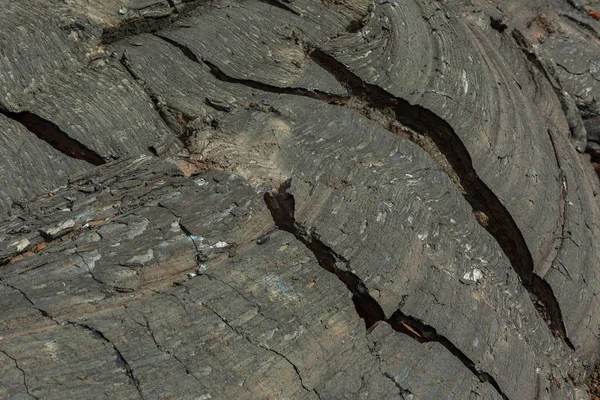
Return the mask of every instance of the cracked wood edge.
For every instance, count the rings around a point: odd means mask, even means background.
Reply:
[[[317,63],[347,87],[350,93],[349,97],[341,97],[290,88],[284,89],[258,82],[228,77],[213,63],[200,58],[188,47],[168,38],[156,35],[177,48],[189,59],[197,63],[205,63],[218,80],[247,86],[271,93],[282,93],[312,98],[332,104],[343,106],[349,105],[369,118],[369,110],[384,111],[391,111],[396,118],[388,118],[383,127],[391,132],[408,138],[425,150],[451,178],[459,190],[472,207],[477,220],[497,241],[511,262],[513,268],[521,278],[526,289],[538,300],[542,302],[541,316],[548,321],[553,330],[570,348],[574,349],[572,342],[567,336],[560,308],[552,289],[541,277],[535,274],[531,254],[520,231],[511,215],[494,193],[478,176],[473,167],[470,156],[465,146],[449,124],[430,110],[394,96],[377,86],[366,83],[332,56],[317,48],[310,49],[306,53]],[[358,105],[352,106],[352,97],[358,99]],[[424,136],[426,140],[422,140],[419,136]]]
[[[210,68],[213,69],[217,71],[218,72],[220,72],[217,67],[214,66]],[[244,84],[244,82],[237,82],[235,83],[240,83]],[[301,94],[299,95],[304,95],[302,94]],[[252,84],[254,84],[253,82]]]
[[[321,241],[317,232],[313,229],[297,222],[294,217],[295,211],[295,200],[292,194],[288,191],[291,185],[291,179],[281,184],[278,190],[266,193],[263,197],[277,227],[292,234],[312,252],[322,268],[336,275],[345,285],[352,294],[352,298],[357,312],[365,322],[367,329],[371,329],[380,322],[386,322],[397,332],[402,333],[420,342],[438,342],[452,354],[482,382],[489,382],[504,400],[508,400],[508,396],[504,393],[494,377],[488,373],[477,369],[474,362],[447,338],[438,334],[434,328],[423,323],[417,319],[398,310],[392,316],[386,317],[382,308],[374,298],[369,294],[369,290],[360,277],[353,273],[350,264],[347,260]]]
[[[42,140],[66,156],[76,159],[85,161],[95,166],[104,164],[106,161],[103,157],[77,140],[72,138],[57,125],[29,111],[11,112],[0,104],[0,114],[1,114],[19,123]]]

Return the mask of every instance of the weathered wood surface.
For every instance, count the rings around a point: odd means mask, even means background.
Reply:
[[[579,127],[594,136],[593,117],[573,112],[574,91],[552,67],[546,42],[543,51],[533,47],[526,22],[516,19],[507,28],[497,9],[477,2],[394,1],[378,2],[178,1],[29,2],[7,2],[1,23],[0,92],[0,180],[4,185],[0,205],[5,221],[0,223],[0,398],[96,398],[193,399],[226,398],[578,399],[586,397],[584,381],[597,359],[600,312],[598,181],[589,162],[579,152],[587,138],[575,135]],[[506,1],[506,15],[519,15],[520,8]]]
[[[600,89],[599,69],[600,47],[600,3],[596,0],[535,0],[524,2],[499,0],[492,3],[483,0],[461,1],[451,1],[452,7],[468,14],[484,12],[494,20],[496,29],[517,29],[532,42],[530,57],[535,54],[540,57],[554,78],[560,81],[558,93],[566,115],[572,137],[577,143],[578,150],[588,152],[597,169],[600,161],[600,140],[595,133],[598,125]]]

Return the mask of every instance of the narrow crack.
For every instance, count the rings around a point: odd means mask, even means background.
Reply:
[[[580,11],[582,8],[580,4],[579,4],[577,0],[566,0],[566,2],[578,11]]]
[[[9,355],[6,351],[0,349],[0,353],[4,354],[6,356],[14,362],[16,368],[22,373],[23,379],[23,384],[28,395],[33,398],[39,400],[40,398],[36,396],[31,393],[27,383],[26,376],[26,374],[22,367],[19,365],[17,359]]]
[[[132,368],[121,352],[112,341],[105,336],[103,332],[89,325],[82,323],[67,321],[66,323],[70,325],[76,326],[87,330],[91,332],[93,336],[107,343],[112,347],[114,351],[117,356],[117,360],[118,364],[123,368],[128,378],[132,383],[135,387],[141,399],[144,399],[140,386],[139,380],[135,376]]]
[[[151,14],[145,14],[134,11],[130,13],[119,23],[114,26],[104,26],[101,37],[101,44],[106,45],[129,37],[147,33],[152,33],[167,28],[179,20],[187,16],[189,13],[197,8],[211,3],[211,0],[184,0],[178,5],[172,0],[167,0],[169,7],[168,9],[158,10]]]
[[[305,391],[310,392],[314,392],[320,400],[320,397],[316,390],[311,390],[306,386],[304,382],[301,374],[297,366],[286,356],[280,352],[276,350],[256,342],[255,342],[242,332],[241,332],[230,324],[227,319],[222,316],[216,311],[211,307],[204,302],[199,303],[212,313],[218,318],[231,330],[239,336],[245,339],[251,345],[261,349],[275,354],[286,361],[287,363],[291,365],[295,372],[298,377],[300,384]]]
[[[202,265],[207,259],[206,255],[198,245],[197,240],[197,236],[192,233],[181,221],[182,217],[176,213],[170,208],[159,202],[158,207],[166,210],[172,214],[175,218],[179,228],[188,238],[192,243],[194,247],[196,255],[196,263],[195,270],[198,270],[202,268]]]
[[[414,394],[408,390],[403,388],[396,380],[391,374],[386,372],[382,374],[388,379],[391,380],[399,391],[400,396],[405,400],[405,396],[410,396]]]
[[[552,258],[549,264],[550,267],[554,266],[563,247],[565,239],[569,238],[566,229],[566,213],[568,202],[568,187],[566,173],[562,165],[557,149],[554,137],[552,132],[549,129],[547,132],[552,146],[557,166],[560,172],[561,197],[559,206],[559,210],[562,220],[560,230],[560,234],[555,241],[551,252],[547,258]],[[547,302],[558,302],[552,288],[547,281],[535,273],[534,278],[533,285],[538,287],[537,292],[541,293],[548,297]],[[556,314],[550,317],[561,324],[560,329],[566,333],[566,328],[564,324],[564,320],[562,316],[561,310],[558,306],[556,309],[549,308],[548,311]],[[574,350],[575,346],[565,334],[564,340],[567,345]],[[568,272],[565,266],[563,266],[564,269]]]
[[[192,243],[195,249],[196,255],[196,268],[200,268],[202,264],[206,259],[204,254],[196,242],[197,238],[181,221],[180,217],[178,217],[177,224],[180,229],[188,238]],[[177,215],[176,214],[172,212],[173,215]]]
[[[203,384],[201,380],[193,374],[191,372],[187,366],[174,354],[168,349],[164,349],[162,345],[160,345],[153,332],[150,325],[148,318],[144,315],[143,317],[145,322],[145,326],[153,342],[159,351],[163,353],[168,355],[174,359],[183,367],[186,374],[190,376],[201,384]]]
[[[231,77],[226,74],[215,64],[195,54],[189,47],[163,35],[157,34],[153,34],[157,37],[169,44],[177,48],[189,59],[194,62],[208,67],[210,73],[218,80],[224,82],[238,84],[266,92],[278,94],[285,94],[301,96],[316,99],[325,102],[334,104],[339,103],[345,103],[347,96],[341,95],[335,95],[318,90],[310,90],[298,87],[280,87],[253,80],[246,79],[242,79]]]
[[[398,390],[400,395],[402,399],[405,399],[405,396],[410,396],[414,394],[402,386],[401,386],[391,374],[383,371],[382,366],[382,361],[379,353],[373,348],[369,344],[369,350],[371,355],[375,357],[379,371],[384,377],[392,381]],[[360,393],[363,383],[361,379],[361,387],[357,393]],[[374,342],[372,344],[376,347],[378,343]]]
[[[276,225],[280,229],[292,234],[308,248],[315,256],[320,266],[324,269],[336,275],[346,286],[352,294],[352,300],[360,317],[364,319],[368,329],[378,321],[386,320],[383,309],[369,293],[363,282],[350,270],[348,261],[322,242],[317,234],[296,221],[294,217],[295,209],[295,201],[293,196],[287,192],[291,184],[291,178],[281,185],[277,193],[266,192],[264,199]]]
[[[297,366],[286,356],[282,353],[274,349],[258,344],[259,347],[263,349],[271,352],[279,356],[284,359],[287,363],[291,365],[299,379],[301,385],[304,390],[308,392],[312,391],[306,386],[304,382],[301,374]]]
[[[291,13],[297,16],[302,16],[302,14],[277,0],[258,0],[258,1],[272,6],[283,10]]]
[[[139,385],[139,381],[135,378],[132,368],[115,345],[100,331],[88,325],[71,321],[65,321],[63,324],[71,325],[80,327],[90,331],[97,337],[103,340],[111,345],[117,355],[118,363],[124,368],[127,375],[137,389],[141,399],[144,399]],[[35,304],[28,296],[25,292],[15,286],[2,281],[1,284],[18,292],[29,302],[31,306],[37,310],[45,317],[49,319],[57,325],[61,325],[52,315],[43,309],[35,305]]]
[[[440,334],[432,327],[423,323],[414,317],[408,316],[397,310],[390,318],[386,318],[383,310],[379,303],[372,297],[363,281],[355,274],[351,272],[349,261],[322,242],[319,236],[314,230],[303,225],[295,220],[295,199],[289,190],[291,186],[291,179],[288,179],[275,191],[265,193],[264,197],[265,203],[271,214],[275,225],[281,230],[291,233],[312,252],[322,268],[336,275],[346,286],[351,293],[357,314],[364,320],[369,333],[380,322],[386,322],[397,332],[405,334],[420,342],[438,342],[452,354],[482,382],[487,382],[491,384],[503,399],[508,400],[495,379],[488,373],[477,369],[475,363],[471,360],[448,339]]]
[[[93,272],[89,264],[81,254],[75,249],[75,253],[82,261],[86,267],[89,274],[92,279],[103,287],[114,289],[116,287],[112,287],[96,277]]]
[[[390,324],[394,330],[404,333],[416,340],[420,342],[436,342],[442,345],[478,378],[481,383],[489,383],[500,394],[503,399],[508,400],[507,395],[503,392],[498,383],[492,375],[484,371],[479,370],[473,361],[462,351],[457,347],[446,337],[437,333],[436,329],[411,316],[405,315],[401,310],[397,310],[386,322]]]
[[[89,264],[81,254],[76,250],[74,254],[80,257],[82,261],[86,267],[89,274],[92,279],[103,287],[107,289],[110,294],[112,291],[120,293],[130,293],[135,291],[134,289],[121,287],[108,284],[95,276],[92,269]]]
[[[555,68],[542,60],[526,37],[518,29],[512,30],[512,37],[518,47],[528,60],[541,74],[551,86],[561,105],[562,110],[568,123],[571,138],[575,143],[575,147],[578,152],[584,153],[587,145],[587,134],[582,120],[580,111],[568,92],[563,89],[562,84]],[[570,73],[565,67],[558,63],[556,65],[567,72]],[[537,87],[537,81],[536,76],[531,74]]]
[[[31,306],[31,307],[35,309],[43,316],[49,319],[56,324],[59,324],[59,322],[55,320],[53,316],[45,310],[37,306],[28,296],[24,291],[13,285],[5,282],[1,282],[2,285],[6,287],[10,288],[20,293]]]
[[[280,93],[308,97],[339,106],[348,106],[393,133],[401,135],[411,140],[429,154],[448,175],[471,206],[475,217],[479,224],[489,232],[500,246],[529,294],[539,314],[548,324],[553,333],[564,341],[570,348],[575,349],[567,336],[559,304],[550,287],[543,279],[535,274],[533,259],[523,236],[512,216],[492,190],[483,182],[474,169],[470,155],[464,144],[449,124],[435,113],[419,105],[413,105],[401,98],[394,96],[378,86],[367,83],[334,58],[320,49],[314,47],[307,52],[311,59],[337,79],[349,92],[349,96],[335,96],[323,92],[294,88],[281,88],[250,80],[233,78],[228,76],[212,63],[198,57],[190,48],[164,36],[155,35],[168,43],[180,49],[184,55],[194,62],[207,65],[214,76],[221,81],[240,84],[270,93]],[[384,122],[380,122],[382,114]],[[376,119],[372,114],[378,114]]]
[[[565,17],[576,24],[579,25],[584,28],[587,32],[591,34],[596,38],[600,38],[600,35],[598,31],[593,25],[584,19],[580,17],[576,17],[570,14],[566,13],[559,13],[560,16]]]
[[[120,59],[121,64],[130,75],[136,83],[138,83],[151,100],[154,108],[167,127],[174,133],[177,138],[182,139],[184,134],[184,132],[181,126],[173,116],[169,113],[167,105],[155,91],[135,72],[126,52],[125,51]],[[156,156],[156,150],[152,148],[148,149]]]
[[[589,71],[579,72],[573,72],[563,65],[557,62],[556,65],[567,73],[571,75],[577,76],[581,76],[586,74],[590,72]]]
[[[522,233],[511,215],[500,200],[476,173],[468,150],[451,126],[442,118],[433,112],[418,105],[413,105],[403,99],[392,95],[378,86],[366,83],[341,63],[320,49],[314,49],[310,54],[311,58],[335,77],[341,83],[345,84],[351,94],[366,102],[369,107],[383,111],[392,112],[394,116],[387,129],[392,132],[406,136],[422,148],[435,160],[454,182],[472,208],[477,221],[492,235],[510,261],[512,267],[521,279],[523,285],[533,298],[539,300],[544,311],[538,310],[542,317],[550,316],[549,324],[552,331],[573,349],[567,336],[559,305],[549,285],[543,285],[544,280],[535,274],[533,259]]]
[[[246,301],[256,307],[258,314],[267,320],[274,322],[276,325],[280,322],[263,313],[261,304],[256,302],[252,300],[247,297],[235,287],[229,283],[220,279],[213,275],[208,273],[203,273],[202,276],[206,276],[209,279],[217,281],[226,286],[230,288]]]
[[[45,119],[40,116],[28,111],[16,112],[11,112],[0,104],[0,114],[1,114],[19,123],[42,140],[61,153],[71,158],[85,161],[93,165],[101,165],[106,163],[103,157],[77,140],[72,138],[65,132],[60,129],[57,125],[50,121]]]

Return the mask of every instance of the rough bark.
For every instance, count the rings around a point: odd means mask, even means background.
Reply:
[[[587,395],[584,383],[597,359],[600,321],[598,264],[600,260],[598,182],[592,167],[581,153],[594,139],[596,115],[579,113],[586,107],[551,59],[551,38],[538,49],[531,23],[506,17],[521,15],[521,8],[508,1],[492,6],[474,1],[254,1],[159,1],[45,2],[6,2],[1,20],[0,95],[0,179],[5,186],[0,198],[0,398],[83,398],[202,399],[217,398],[582,399]],[[565,24],[583,17],[561,12],[567,4],[547,5]]]

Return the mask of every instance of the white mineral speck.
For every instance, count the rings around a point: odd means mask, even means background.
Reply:
[[[28,247],[30,243],[28,239],[26,238],[24,238],[24,239],[17,241],[11,244],[11,246],[15,246],[17,249],[17,251],[21,251]]]
[[[464,274],[463,279],[476,282],[481,279],[483,278],[483,274],[481,270],[474,268],[473,270]]]

